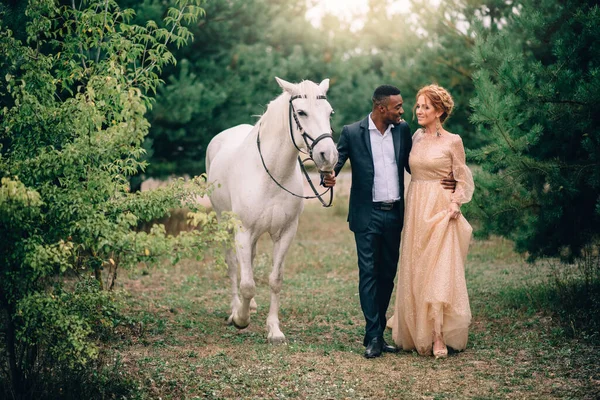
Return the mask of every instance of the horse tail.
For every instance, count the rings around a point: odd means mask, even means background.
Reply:
[[[205,162],[206,171],[207,175],[210,173],[210,166],[212,161],[218,152],[218,151],[220,147],[220,142],[222,142],[218,139],[219,135],[216,135],[216,136],[212,138],[207,147]]]

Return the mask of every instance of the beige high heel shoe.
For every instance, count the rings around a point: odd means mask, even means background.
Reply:
[[[446,358],[448,355],[448,351],[447,347],[444,342],[441,334],[439,335],[434,335],[435,337],[433,347],[433,354],[436,360],[440,358]],[[441,342],[443,346],[443,348],[438,348],[436,351],[436,345],[440,342]]]

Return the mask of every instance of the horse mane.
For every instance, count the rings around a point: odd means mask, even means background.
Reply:
[[[258,122],[265,129],[261,129],[261,136],[263,132],[276,132],[279,130],[289,131],[289,102],[291,95],[285,91],[269,103],[265,112],[260,118]],[[310,109],[317,107],[317,97],[323,94],[318,85],[308,79],[296,84],[299,89],[298,93],[294,93],[294,95],[301,95],[306,97]]]

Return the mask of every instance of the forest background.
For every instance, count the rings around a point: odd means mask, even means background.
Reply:
[[[565,306],[564,319],[592,341],[598,341],[600,262],[597,245],[600,223],[600,138],[597,106],[600,102],[600,10],[595,1],[523,0],[484,0],[412,1],[399,8],[394,1],[369,1],[367,11],[351,18],[325,14],[315,21],[311,1],[267,0],[188,1],[162,0],[31,0],[3,0],[0,6],[2,58],[0,62],[0,146],[2,263],[0,336],[3,340],[4,392],[24,399],[37,386],[30,384],[49,373],[60,383],[98,357],[96,345],[119,322],[106,316],[118,313],[105,285],[83,284],[73,288],[69,280],[83,266],[95,271],[98,282],[117,266],[134,265],[138,262],[157,263],[168,255],[174,262],[206,250],[211,242],[227,241],[220,234],[227,230],[205,213],[195,214],[195,223],[205,227],[202,232],[173,239],[161,228],[148,232],[129,232],[181,205],[195,210],[190,198],[210,190],[199,183],[192,189],[180,181],[168,190],[151,194],[137,194],[145,178],[195,177],[204,172],[205,147],[215,134],[238,123],[253,123],[279,91],[274,76],[291,81],[331,79],[328,97],[336,112],[331,122],[335,132],[369,112],[372,89],[383,83],[399,86],[405,101],[405,118],[413,129],[417,128],[411,112],[417,90],[434,82],[448,88],[457,104],[446,128],[462,136],[479,188],[465,212],[476,227],[476,237],[504,236],[531,262],[541,258],[555,260],[557,302]],[[560,275],[576,265],[576,278]],[[75,334],[63,337],[65,326],[76,327]],[[45,382],[47,394],[62,385]]]
[[[418,88],[434,82],[449,89],[457,104],[446,128],[462,137],[471,162],[481,164],[484,170],[479,177],[480,189],[471,207],[471,215],[483,221],[479,235],[501,234],[517,242],[517,250],[532,255],[566,255],[569,260],[598,233],[600,202],[599,136],[594,134],[600,116],[592,110],[598,95],[598,58],[595,38],[598,9],[593,1],[560,2],[547,0],[538,2],[497,0],[405,1],[369,1],[367,11],[356,15],[316,14],[310,10],[320,2],[265,0],[241,1],[206,1],[204,18],[189,28],[196,40],[172,52],[179,63],[165,68],[161,76],[165,83],[157,89],[156,103],[148,114],[151,129],[143,144],[149,164],[145,172],[132,179],[134,189],[146,177],[196,176],[204,171],[205,146],[216,133],[243,122],[253,124],[281,89],[273,82],[276,75],[290,81],[331,79],[329,96],[336,111],[331,124],[338,134],[344,125],[361,119],[370,109],[370,97],[374,87],[387,82],[401,88],[405,102],[405,118],[414,130],[418,128],[412,110]],[[169,2],[122,0],[119,5],[136,9],[136,22],[160,21]]]

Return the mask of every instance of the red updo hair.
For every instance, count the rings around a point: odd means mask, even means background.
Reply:
[[[454,106],[454,102],[452,97],[447,90],[440,86],[433,84],[431,84],[420,89],[416,96],[417,100],[422,95],[429,99],[430,102],[435,109],[444,113],[440,117],[440,122],[443,123],[451,114]],[[416,103],[412,110],[414,114],[416,107]]]

